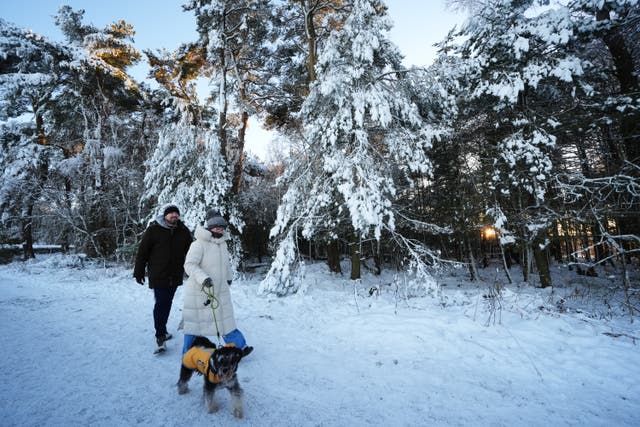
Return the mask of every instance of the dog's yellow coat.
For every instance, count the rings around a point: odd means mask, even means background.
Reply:
[[[182,359],[182,363],[186,368],[193,369],[197,369],[201,374],[206,375],[208,374],[208,380],[212,383],[220,383],[220,380],[214,371],[208,369],[211,356],[216,350],[213,348],[206,348],[193,346],[184,355]],[[232,344],[228,344],[227,347],[236,347]]]

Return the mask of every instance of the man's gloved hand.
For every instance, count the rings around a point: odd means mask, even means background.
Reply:
[[[202,286],[205,287],[211,287],[213,284],[212,279],[208,277],[203,281]]]
[[[232,283],[232,280],[227,280],[227,283],[230,287]]]
[[[136,282],[141,285],[144,285],[144,276],[138,276],[140,277],[135,277]]]

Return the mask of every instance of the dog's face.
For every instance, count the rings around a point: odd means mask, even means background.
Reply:
[[[233,378],[237,370],[238,364],[242,357],[242,350],[236,347],[219,347],[212,355],[209,363],[213,365],[213,369],[221,382],[227,382]]]

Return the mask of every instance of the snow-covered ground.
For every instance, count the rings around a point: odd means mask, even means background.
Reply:
[[[469,284],[463,271],[451,271],[437,277],[443,288],[438,296],[406,296],[417,292],[394,284],[391,272],[379,277],[366,277],[357,289],[347,280],[326,274],[323,265],[307,267],[305,291],[287,298],[258,296],[259,275],[241,275],[232,286],[237,321],[255,350],[239,367],[239,379],[245,391],[245,420],[233,419],[226,390],[217,395],[221,408],[217,414],[207,414],[202,401],[201,377],[192,378],[190,394],[178,395],[175,386],[179,370],[182,335],[177,329],[181,316],[182,294],[178,292],[168,327],[177,337],[168,342],[169,351],[161,356],[153,355],[152,291],[135,283],[129,270],[118,267],[105,268],[87,263],[81,268],[73,256],[51,255],[26,263],[0,265],[0,426],[206,426],[565,426],[640,426],[640,318],[632,323],[623,310],[624,298],[610,288],[612,279],[583,277],[557,266],[553,273],[564,282],[552,291],[510,284],[497,295],[494,284],[505,279],[490,269],[483,270],[486,284]]]

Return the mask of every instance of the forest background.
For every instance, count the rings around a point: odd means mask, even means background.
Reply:
[[[192,228],[203,220],[207,207],[219,208],[232,225],[234,257],[240,270],[265,262],[270,267],[260,290],[283,296],[297,291],[296,269],[309,260],[325,260],[329,270],[359,280],[363,268],[379,274],[385,268],[405,271],[420,281],[440,264],[464,263],[473,281],[479,267],[496,259],[511,283],[510,264],[519,262],[524,282],[551,287],[550,263],[566,262],[580,274],[596,275],[605,263],[622,270],[619,286],[624,289],[631,312],[638,296],[628,277],[637,267],[640,248],[640,138],[638,65],[640,58],[640,11],[636,0],[578,0],[559,2],[536,0],[450,1],[451,6],[469,17],[440,42],[432,65],[404,67],[400,51],[388,38],[392,24],[383,0],[191,0],[182,7],[195,18],[197,35],[174,49],[136,50],[131,42],[136,29],[124,19],[100,28],[86,22],[83,11],[62,5],[53,19],[66,38],[59,43],[0,19],[0,206],[2,210],[0,243],[18,245],[24,258],[35,257],[36,242],[56,244],[63,250],[128,263],[147,224],[167,202],[181,206],[185,223]],[[245,155],[250,117],[258,118],[281,141],[268,162]],[[154,85],[132,78],[132,66],[146,60]],[[201,96],[203,78],[207,83],[207,97]]]

